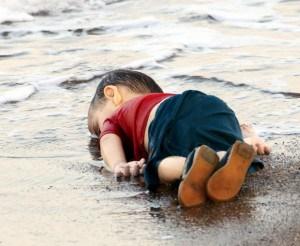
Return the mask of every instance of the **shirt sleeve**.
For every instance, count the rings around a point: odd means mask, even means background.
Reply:
[[[103,128],[100,134],[99,139],[100,139],[105,135],[111,133],[118,135],[120,138],[121,136],[121,128],[116,119],[114,118],[109,118],[105,120],[103,124]]]

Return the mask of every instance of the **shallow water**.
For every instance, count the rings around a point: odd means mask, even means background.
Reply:
[[[241,122],[252,122],[262,136],[273,141],[275,153],[270,166],[281,171],[278,159],[282,155],[281,142],[286,139],[295,144],[283,143],[289,147],[293,146],[296,155],[300,131],[300,1],[292,1],[197,1],[125,1],[69,0],[65,1],[19,0],[3,0],[0,5],[0,80],[0,204],[0,222],[4,225],[0,231],[0,245],[112,245],[116,243],[128,245],[134,242],[145,245],[181,245],[186,241],[188,245],[210,244],[217,241],[221,244],[248,244],[252,242],[269,243],[277,224],[284,220],[284,224],[276,229],[280,235],[291,227],[290,241],[299,240],[299,213],[292,210],[298,204],[299,189],[293,186],[293,182],[287,182],[285,196],[292,197],[289,204],[290,212],[282,210],[284,195],[280,187],[269,194],[246,187],[238,201],[219,205],[210,204],[204,208],[188,211],[177,208],[174,193],[167,191],[156,194],[148,194],[138,180],[127,182],[118,182],[107,172],[101,169],[102,163],[87,131],[86,118],[88,106],[100,76],[106,71],[120,67],[138,69],[149,74],[156,79],[165,91],[180,92],[186,89],[195,89],[219,96],[231,105],[237,113]],[[294,181],[299,181],[299,173],[293,169],[285,177],[292,175]],[[254,184],[260,184],[260,177],[254,176]],[[275,174],[267,171],[262,178],[268,180],[268,174]],[[282,238],[277,243],[285,243]]]

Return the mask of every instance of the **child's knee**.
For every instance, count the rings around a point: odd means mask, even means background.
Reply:
[[[173,156],[175,157],[168,157],[160,161],[159,165],[158,166],[158,172],[159,178],[161,182],[168,183],[173,182],[181,177],[183,168],[185,161],[186,158],[177,156]]]

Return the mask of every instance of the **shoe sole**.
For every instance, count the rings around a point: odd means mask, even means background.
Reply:
[[[207,197],[206,192],[206,184],[210,176],[218,163],[219,159],[215,151],[204,145],[199,148],[196,151],[192,165],[187,173],[183,178],[179,186],[178,191],[178,198],[179,204],[183,207],[194,207],[202,204],[206,201]]]
[[[240,141],[236,141],[229,156],[227,163],[213,174],[208,181],[207,186],[207,193],[208,197],[214,201],[218,201],[218,202],[231,200],[238,194],[245,179],[248,169],[252,162],[255,156],[255,152],[252,146],[247,144]]]

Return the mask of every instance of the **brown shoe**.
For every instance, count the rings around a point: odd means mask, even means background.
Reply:
[[[206,201],[206,185],[207,181],[215,168],[216,164],[218,163],[219,159],[215,151],[209,148],[208,146],[203,145],[200,147],[195,149],[188,157],[185,163],[182,179],[178,189],[178,200],[181,206],[186,207],[192,207],[200,205]]]
[[[255,151],[252,146],[247,144],[240,141],[236,141],[232,148],[232,149],[226,164],[221,168],[216,171],[210,178],[207,184],[207,193],[210,199],[217,201],[228,201],[234,198],[238,194],[245,179],[248,169],[251,164],[253,160],[255,155]]]

